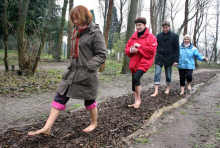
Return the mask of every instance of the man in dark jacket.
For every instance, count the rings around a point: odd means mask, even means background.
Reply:
[[[160,84],[160,80],[162,68],[164,65],[165,71],[166,81],[167,87],[165,91],[165,94],[169,94],[170,90],[170,86],[172,70],[172,65],[177,66],[179,57],[179,39],[178,35],[170,31],[170,24],[168,21],[164,21],[162,25],[162,32],[157,35],[157,40],[158,44],[157,51],[155,59],[155,71],[154,82],[155,90],[153,94],[150,96],[154,97],[158,95],[158,89]]]

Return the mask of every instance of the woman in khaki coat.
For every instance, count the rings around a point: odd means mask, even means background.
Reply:
[[[98,69],[105,60],[107,51],[106,48],[104,38],[98,26],[92,22],[92,15],[86,7],[82,6],[78,6],[71,9],[70,15],[70,19],[74,26],[72,38],[72,46],[70,55],[71,55],[70,65],[68,66],[67,70],[63,75],[62,81],[60,83],[57,90],[57,93],[51,105],[51,111],[47,121],[43,128],[36,131],[29,131],[28,135],[46,134],[50,134],[51,129],[61,110],[65,110],[65,105],[69,99],[69,98],[80,99],[84,100],[85,107],[90,113],[91,118],[91,122],[89,126],[82,131],[86,132],[90,132],[94,130],[97,126],[98,111],[97,110],[97,104],[95,101],[97,94],[98,83],[97,72]]]

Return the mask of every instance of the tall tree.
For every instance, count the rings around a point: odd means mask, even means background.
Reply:
[[[155,36],[157,33],[158,32],[162,31],[161,30],[161,27],[160,27],[165,18],[166,8],[166,0],[150,0],[150,20],[151,22],[152,32]]]
[[[5,51],[4,59],[5,71],[7,72],[9,70],[8,61],[8,21],[7,17],[8,17],[7,13],[8,5],[8,0],[4,0],[3,15],[3,29],[4,35],[3,39]]]
[[[71,57],[70,56],[71,41],[72,33],[72,25],[70,21],[70,20],[69,18],[68,25],[68,33],[67,48],[67,58]],[[69,0],[69,14],[74,5],[74,0]]]
[[[120,20],[119,18],[119,23],[117,31],[119,34],[119,40],[120,38],[120,33],[121,31],[124,18],[124,14],[123,16],[124,12],[124,7],[128,0],[120,0],[119,11],[120,11],[119,14]]]
[[[117,32],[119,21],[118,20],[117,13],[117,9],[114,5],[113,7],[112,16],[112,21],[111,22],[109,34],[108,41],[108,48],[111,49],[112,49],[114,40],[116,39],[117,40],[116,36],[115,35],[116,31]]]
[[[177,15],[181,9],[180,10],[180,5],[181,1],[172,0],[168,0],[168,4],[167,8],[169,12],[171,22],[172,26],[172,29],[175,33],[176,29],[174,23],[174,21]]]
[[[61,60],[62,48],[63,33],[65,22],[66,9],[67,9],[68,0],[64,0],[62,11],[62,15],[60,27],[58,33],[57,43],[55,52],[54,52],[53,56],[55,60],[59,61]]]
[[[128,41],[131,36],[134,32],[135,28],[135,24],[133,23],[135,19],[137,14],[138,2],[140,0],[131,0],[130,2],[130,6],[128,18],[126,37],[126,42]],[[128,73],[129,71],[129,60],[127,56],[124,56],[122,69],[121,73],[124,74]]]
[[[112,19],[112,11],[114,3],[113,5],[114,0],[113,2],[113,0],[109,0],[109,5],[108,3],[109,8],[108,6],[107,18],[104,32],[105,43],[107,48],[108,48],[108,39],[110,27]],[[104,71],[105,65],[106,64],[102,64],[99,71],[101,72]]]
[[[161,4],[161,11],[160,15],[160,19],[159,23],[160,21],[159,25],[161,26],[164,21],[165,21],[166,17],[166,10],[167,4],[167,0],[163,0]],[[159,27],[160,29],[160,33],[161,31],[161,27]]]
[[[189,10],[189,0],[185,0],[185,10],[184,15],[185,13],[184,18],[184,30],[183,35],[187,34],[188,28],[188,24]]]
[[[106,25],[104,32],[104,36],[107,49],[108,47],[108,36],[110,28],[110,27],[112,20],[112,16],[113,4],[113,0],[109,0],[107,16],[106,24],[105,27]]]
[[[157,33],[157,21],[158,15],[157,4],[155,0],[150,0],[150,19],[152,31],[152,32],[155,36]]]
[[[46,10],[45,12],[45,16],[43,22],[43,26],[42,24],[43,29],[39,31],[40,41],[40,45],[37,51],[36,56],[37,57],[34,57],[32,68],[32,73],[35,73],[37,69],[39,61],[40,61],[40,57],[43,49],[45,45],[46,39],[47,34],[50,22],[52,17],[53,9],[53,1],[55,0],[48,0],[49,7],[47,12]]]
[[[138,5],[137,13],[137,17],[140,17],[144,7],[144,1],[143,0],[139,0]]]
[[[208,21],[207,17],[207,13],[205,13],[205,23],[206,21],[205,30],[205,56],[208,57],[209,57],[208,54],[208,45],[207,32]]]
[[[184,18],[183,22],[179,28],[177,33],[179,34],[183,31],[181,30],[184,29],[183,35],[187,34],[188,30],[188,23],[196,16],[196,12],[194,12],[194,14],[189,17],[190,12],[192,12],[196,5],[194,4],[189,3],[192,1],[186,0],[185,1],[185,7]],[[189,6],[191,6],[191,10],[190,8]]]
[[[216,17],[216,30],[215,34],[216,32],[214,44],[214,50],[213,48],[214,52],[214,62],[217,62],[218,55],[217,46],[218,40],[219,28],[218,30],[219,24],[219,15],[220,11],[219,7],[220,3],[219,5],[219,0],[216,0],[217,4],[216,9],[216,14],[217,12]]]
[[[31,71],[30,64],[30,60],[27,55],[27,39],[25,37],[25,28],[27,13],[29,5],[30,0],[19,0],[19,9],[18,13],[19,17],[18,16],[17,31],[17,39],[18,53],[19,69],[20,71],[25,73],[28,74],[32,73]]]
[[[109,0],[100,0],[98,1],[99,3],[99,7],[101,15],[102,13],[103,21],[103,33],[105,30],[106,21],[107,17],[107,13],[109,8],[108,9],[109,5]]]
[[[197,0],[196,7],[195,23],[194,27],[193,36],[193,43],[197,48],[197,42],[198,44],[199,37],[201,33],[200,30],[203,30],[202,25],[204,21],[205,12],[204,11],[210,1],[211,0]]]

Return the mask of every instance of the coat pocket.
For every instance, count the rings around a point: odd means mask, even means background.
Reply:
[[[64,95],[64,94],[68,88],[70,84],[68,84],[70,83],[66,81],[68,80],[62,80],[59,84],[57,90],[58,93],[62,95]]]
[[[89,79],[90,74],[89,73],[87,69],[85,70],[80,70],[76,71],[74,77],[73,76],[73,81],[71,82],[75,83],[79,83],[88,79]]]

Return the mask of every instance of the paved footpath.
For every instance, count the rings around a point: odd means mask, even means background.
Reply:
[[[197,93],[188,98],[188,102],[184,105],[176,109],[162,115],[153,125],[154,133],[149,136],[145,136],[148,129],[143,129],[143,132],[138,136],[134,138],[136,142],[132,145],[130,145],[130,148],[220,148],[220,74],[218,73],[216,77],[211,80],[205,85],[200,88]]]

